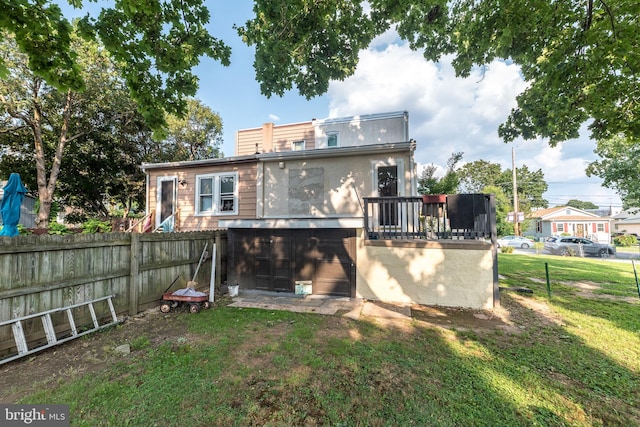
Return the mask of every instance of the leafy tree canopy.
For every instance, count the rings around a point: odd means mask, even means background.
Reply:
[[[598,206],[591,202],[587,201],[583,201],[576,199],[572,199],[568,201],[566,205],[572,207],[579,209],[585,210],[586,209],[598,209]]]
[[[485,187],[499,187],[505,196],[513,201],[513,174],[511,169],[502,170],[500,165],[483,160],[478,160],[464,165],[457,171],[460,182],[460,188],[462,192],[485,192]],[[516,181],[518,194],[519,210],[523,212],[528,212],[533,208],[548,208],[548,201],[543,198],[543,193],[547,191],[548,185],[544,179],[544,174],[541,169],[532,171],[524,164],[521,168],[516,168]]]
[[[85,16],[78,25],[84,38],[101,42],[113,59],[120,64],[120,72],[125,81],[131,95],[149,126],[155,130],[162,131],[165,125],[165,112],[182,115],[186,108],[186,97],[195,95],[198,85],[197,77],[191,71],[199,62],[203,55],[219,60],[225,65],[229,64],[230,48],[221,41],[210,35],[205,28],[210,16],[202,0],[118,0],[113,7],[104,7],[97,17]],[[71,43],[72,27],[68,19],[63,16],[60,7],[51,0],[0,0],[0,29],[15,37],[20,51],[28,56],[28,68],[58,90],[80,92],[86,86],[76,52]],[[0,79],[8,75],[7,65],[0,60]],[[68,0],[69,4],[80,9],[84,0]]]
[[[548,208],[548,201],[541,196],[548,190],[548,185],[544,179],[544,174],[541,168],[532,172],[525,164],[521,167],[516,169],[516,181],[520,211],[528,212],[534,208]],[[500,183],[510,183],[507,185],[502,185],[506,194],[513,198],[513,185],[512,187],[513,174],[511,169],[507,169],[501,173]]]
[[[362,3],[345,0],[328,0],[320,2],[305,0],[254,0],[255,17],[237,30],[245,42],[256,47],[255,70],[264,95],[282,94],[295,86],[307,98],[327,92],[329,80],[340,80],[354,74],[358,60],[358,51],[367,47],[375,37],[393,27],[415,50],[422,49],[427,60],[439,61],[444,55],[453,55],[453,65],[458,76],[468,76],[474,67],[487,65],[495,59],[509,60],[519,65],[529,87],[517,97],[518,104],[498,130],[503,140],[547,138],[551,145],[577,137],[582,124],[589,121],[593,139],[598,140],[620,133],[628,137],[640,138],[639,102],[640,96],[640,35],[639,29],[640,1],[620,0],[614,2],[573,0],[559,1],[538,0],[486,1],[452,0],[399,1],[395,0],[371,0],[365,10]]]
[[[418,194],[451,194],[458,193],[459,179],[456,169],[457,164],[460,162],[464,153],[462,152],[453,152],[447,162],[447,168],[444,176],[440,178],[435,175],[437,168],[434,164],[428,165],[423,170],[418,181]]]
[[[624,208],[635,208],[640,207],[640,145],[637,140],[630,140],[620,135],[604,140],[598,141],[595,153],[601,157],[601,159],[590,164],[586,171],[588,176],[594,175],[603,179],[603,184],[605,187],[617,190],[623,202]]]
[[[85,86],[83,92],[59,91],[46,83],[28,68],[28,56],[20,52],[12,36],[7,34],[0,42],[0,57],[9,71],[8,76],[0,81],[0,153],[0,176],[19,171],[27,187],[38,194],[39,226],[45,227],[57,204],[77,208],[87,215],[105,216],[110,213],[110,206],[119,205],[128,212],[144,205],[144,175],[139,166],[142,161],[152,161],[158,149],[142,117],[137,111],[115,63],[98,43],[86,41],[72,33],[71,41]]]
[[[168,130],[167,137],[163,145],[164,154],[168,157],[163,161],[180,161],[222,157],[221,151],[223,123],[221,117],[198,99],[190,98],[187,103],[187,109],[184,118],[171,115],[167,118]]]
[[[513,211],[513,206],[512,202],[501,187],[493,185],[487,185],[481,189],[481,192],[485,194],[495,194],[496,212],[496,227],[498,236],[510,235],[514,234],[514,226],[513,222],[507,222],[508,214]]]
[[[502,170],[500,165],[496,163],[492,163],[484,160],[476,160],[476,161],[464,164],[459,170],[460,184],[460,191],[464,193],[480,193],[485,186],[495,186],[499,184],[502,176]]]

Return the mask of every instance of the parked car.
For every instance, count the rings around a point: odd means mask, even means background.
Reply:
[[[558,237],[551,237],[546,240],[543,248],[552,254],[567,256],[568,255],[585,256],[589,255],[594,256],[607,257],[616,255],[616,251],[615,247],[609,244],[601,243],[597,243],[585,238],[569,236],[562,236]]]
[[[503,246],[511,246],[520,248],[527,249],[533,246],[534,241],[528,238],[517,236],[512,235],[508,235],[498,239],[497,242],[497,247],[499,248]]]

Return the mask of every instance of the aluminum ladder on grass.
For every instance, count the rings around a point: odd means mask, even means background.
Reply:
[[[113,305],[112,298],[116,295],[111,295],[76,304],[29,315],[6,321],[0,322],[0,327],[8,325],[11,325],[18,353],[10,357],[0,360],[0,365],[51,347],[96,331],[119,323]],[[23,320],[33,319],[40,316],[48,344],[30,349],[29,349],[22,325]],[[79,332],[71,309],[88,306],[92,320],[92,328]],[[62,311],[66,311],[68,321],[71,335],[60,339],[57,337],[51,315]],[[100,325],[94,307],[94,303],[98,302],[106,300],[108,304],[111,316],[112,322],[106,324]]]

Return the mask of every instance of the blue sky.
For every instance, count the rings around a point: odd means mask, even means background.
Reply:
[[[543,169],[550,190],[545,195],[551,206],[561,205],[572,199],[591,201],[602,207],[621,206],[621,201],[614,191],[602,187],[599,179],[586,177],[584,171],[588,163],[596,159],[593,151],[595,144],[584,130],[582,138],[552,148],[544,141],[516,141],[507,145],[498,138],[497,129],[515,105],[515,96],[525,88],[517,66],[497,61],[489,65],[483,75],[479,69],[466,79],[455,77],[448,57],[436,64],[425,61],[419,52],[413,52],[391,31],[378,38],[368,50],[361,52],[359,65],[355,75],[345,81],[332,83],[327,94],[309,101],[292,91],[283,97],[267,98],[261,94],[253,69],[253,49],[244,45],[232,25],[243,25],[252,15],[253,2],[246,0],[224,1],[206,0],[211,15],[208,31],[232,47],[231,66],[227,67],[205,57],[196,70],[201,82],[197,97],[222,117],[224,128],[224,142],[222,149],[225,155],[233,155],[236,130],[257,127],[266,122],[282,124],[306,121],[316,118],[338,117],[405,110],[409,112],[410,137],[418,142],[415,156],[418,167],[433,164],[444,167],[452,152],[464,152],[463,163],[481,159],[501,164],[503,168],[511,168],[512,147],[515,147],[517,168],[526,163],[530,170]],[[96,9],[95,3],[86,3],[90,7]]]

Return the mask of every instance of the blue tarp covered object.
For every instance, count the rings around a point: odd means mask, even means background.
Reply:
[[[8,182],[3,188],[4,191],[2,201],[0,204],[0,213],[2,217],[3,227],[0,232],[0,236],[7,236],[12,237],[20,234],[17,228],[20,218],[21,208],[22,202],[27,191],[22,182],[19,174],[15,173],[11,173]]]

